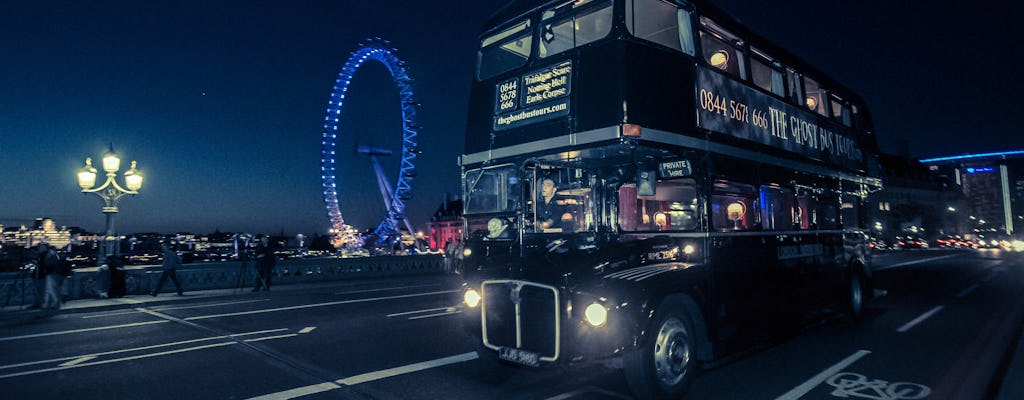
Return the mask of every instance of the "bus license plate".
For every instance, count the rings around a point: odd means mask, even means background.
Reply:
[[[524,350],[505,347],[500,347],[498,354],[500,359],[518,364],[535,367],[539,366],[539,355],[536,353]]]

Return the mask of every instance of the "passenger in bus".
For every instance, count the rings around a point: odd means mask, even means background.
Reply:
[[[502,218],[493,218],[488,221],[487,228],[488,232],[484,240],[509,239],[509,234],[508,230],[509,222]]]

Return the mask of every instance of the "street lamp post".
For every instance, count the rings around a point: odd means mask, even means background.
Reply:
[[[111,145],[108,151],[102,155],[102,166],[107,178],[105,183],[93,189],[96,182],[97,170],[93,167],[91,158],[86,158],[84,167],[78,169],[78,181],[83,193],[94,193],[104,201],[104,205],[101,210],[106,217],[106,227],[103,240],[99,250],[97,264],[102,264],[107,255],[120,255],[120,250],[118,245],[119,241],[115,235],[114,222],[114,216],[118,211],[118,204],[121,198],[127,195],[136,195],[142,186],[143,176],[136,168],[136,161],[132,161],[130,169],[124,172],[125,187],[123,187],[116,182],[115,178],[120,166],[120,157],[114,151]]]

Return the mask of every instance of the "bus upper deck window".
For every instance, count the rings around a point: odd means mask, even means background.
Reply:
[[[823,116],[828,116],[825,100],[826,98],[824,89],[814,80],[804,75],[804,89],[806,97],[805,100],[805,104],[807,108]]]
[[[481,42],[481,48],[478,54],[478,80],[484,80],[525,65],[529,57],[532,46],[532,33],[530,21],[526,20],[502,31],[484,38]]]
[[[781,97],[785,97],[785,91],[783,79],[782,65],[755,48],[751,48],[751,77],[754,84],[763,89]]]
[[[746,80],[746,71],[744,54],[742,49],[743,43],[742,39],[730,33],[705,17],[700,17],[701,29],[700,35],[704,60],[711,66]]]
[[[626,5],[626,23],[628,31],[635,37],[656,43],[690,55],[694,55],[694,47],[692,33],[692,26],[689,12],[663,0],[629,0]]]
[[[595,2],[591,1],[577,1],[549,9],[543,13],[539,45],[539,57],[548,57],[562,52],[606,37],[611,32],[612,10],[610,1]]]

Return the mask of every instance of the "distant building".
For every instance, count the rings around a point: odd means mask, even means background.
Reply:
[[[430,249],[435,250],[445,250],[445,246],[448,242],[457,243],[462,240],[463,225],[462,218],[462,203],[461,199],[448,200],[447,192],[441,204],[435,212],[428,224],[429,237],[428,235]]]
[[[962,196],[958,187],[945,177],[932,171],[915,160],[900,156],[882,153],[878,156],[882,172],[883,189],[868,196],[867,227],[876,237],[892,242],[899,236],[908,236],[929,239],[942,236],[962,233],[962,229],[956,216],[956,211],[961,208]]]
[[[72,240],[72,236],[71,232],[68,228],[63,226],[58,229],[51,218],[36,218],[33,228],[30,229],[23,225],[18,228],[4,228],[0,224],[0,236],[2,236],[1,242],[6,246],[13,246],[29,247],[33,246],[40,242],[45,242],[58,248],[66,247]]]
[[[922,159],[921,163],[927,166],[930,170],[947,177],[961,187],[965,200],[963,212],[958,213],[964,226],[968,232],[983,234],[987,232],[1012,235],[1024,228],[1024,150],[969,154]]]

